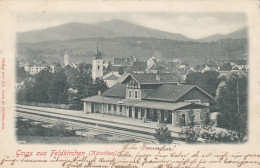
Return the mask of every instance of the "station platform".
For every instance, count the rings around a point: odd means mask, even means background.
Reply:
[[[155,129],[159,128],[158,127],[158,122],[153,122],[149,121],[145,123],[144,124],[144,120],[142,120],[134,118],[129,118],[118,116],[114,116],[105,114],[93,113],[84,114],[83,111],[69,110],[52,108],[33,106],[21,105],[17,104],[16,107],[18,108],[30,110],[35,110],[45,112],[56,113],[60,115],[68,115],[70,116],[83,118],[89,120],[95,120],[102,123],[108,123],[112,125],[116,125],[124,127],[132,128],[136,130],[148,132],[153,133],[155,133]],[[182,129],[174,127],[170,124],[166,124],[173,137],[178,137],[178,133]]]

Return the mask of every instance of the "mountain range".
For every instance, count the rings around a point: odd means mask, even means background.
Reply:
[[[236,39],[243,38],[247,38],[247,30],[246,28],[227,34],[217,34],[196,40],[177,33],[172,33],[153,29],[142,26],[132,23],[120,20],[112,20],[110,21],[102,22],[95,24],[76,23],[74,22],[61,25],[44,29],[35,30],[24,32],[17,32],[17,41],[18,43],[22,42],[35,43],[46,41],[62,41],[78,39],[87,38],[103,37],[104,38],[127,37],[147,37],[163,39],[167,39],[179,41],[196,41],[207,42],[214,41],[227,38],[232,38]]]
[[[209,36],[204,38],[198,39],[198,41],[205,42],[215,41],[223,39],[238,39],[247,38],[247,30],[248,32],[247,28],[242,28],[244,29],[240,29],[231,33],[225,34],[217,34]]]

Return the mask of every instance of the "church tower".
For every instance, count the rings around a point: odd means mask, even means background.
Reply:
[[[94,82],[96,78],[100,78],[103,77],[103,60],[101,52],[98,49],[98,43],[97,46],[97,50],[95,54],[94,55],[92,62],[92,78]]]
[[[64,66],[70,65],[69,64],[69,56],[66,50],[64,57]]]

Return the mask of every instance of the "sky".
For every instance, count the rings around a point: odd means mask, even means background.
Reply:
[[[100,13],[102,12],[97,13],[93,12],[89,13],[48,13],[42,12],[40,13],[20,13],[17,17],[17,32],[23,32],[33,30],[46,28],[61,25],[66,23],[75,22],[91,24],[95,24],[100,22],[118,19],[126,21],[150,28],[164,31],[174,33],[178,33],[190,38],[197,39],[209,36],[215,34],[227,34],[246,27],[247,25],[247,19],[245,14],[241,13],[171,13],[167,12],[167,13],[158,12],[158,13],[153,12],[139,13],[133,12],[121,13],[112,12]]]

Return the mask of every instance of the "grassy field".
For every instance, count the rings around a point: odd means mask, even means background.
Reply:
[[[17,141],[21,143],[26,142],[24,143],[37,144],[85,144],[83,143],[88,144],[94,143],[92,144],[98,143],[103,144],[101,143],[107,143],[103,141],[103,142],[101,140],[87,137],[82,137],[78,136],[74,137],[59,137],[51,136],[53,137],[36,136],[30,135],[32,136],[24,135],[18,135],[17,137]]]
[[[17,118],[16,125],[17,130],[16,132],[17,138],[17,142],[20,143],[24,143],[29,144],[27,143],[40,144],[81,144],[85,143],[89,144],[94,143],[98,143],[103,144],[108,142],[105,138],[85,137],[79,136],[75,134],[75,131],[68,130],[64,129],[66,128],[64,124],[60,122],[55,124],[54,124],[52,128],[46,128],[44,127],[40,124],[35,125],[32,121],[22,121],[21,118]]]

